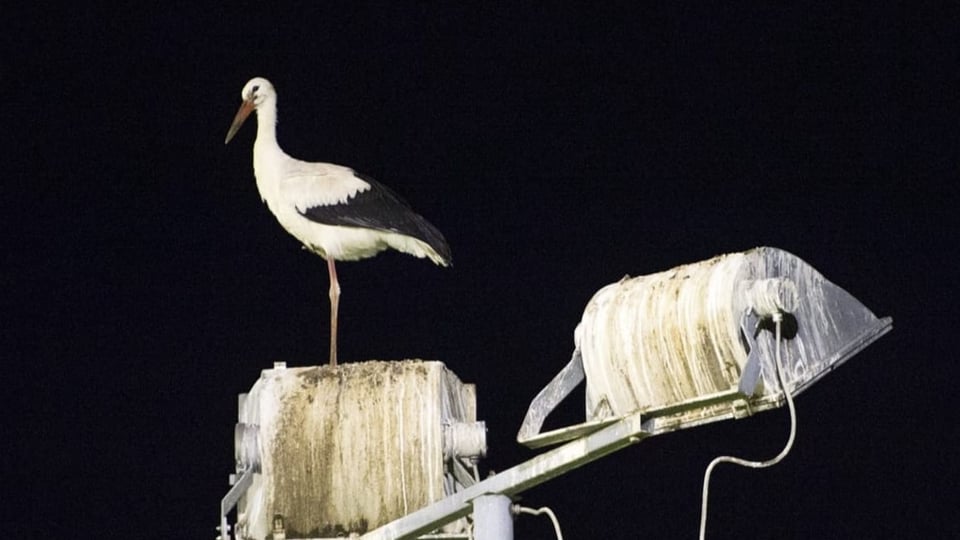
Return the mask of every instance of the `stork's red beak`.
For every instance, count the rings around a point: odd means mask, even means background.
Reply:
[[[225,138],[225,144],[227,144],[233,137],[253,110],[254,110],[255,106],[252,100],[244,100],[237,112]]]

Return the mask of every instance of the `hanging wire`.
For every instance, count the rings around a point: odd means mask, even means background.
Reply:
[[[543,507],[536,509],[529,508],[518,505],[514,505],[513,508],[515,514],[523,513],[533,515],[546,514],[553,524],[557,540],[563,540],[563,539],[559,523],[557,517],[551,509],[547,507]]]
[[[775,465],[784,459],[792,447],[795,439],[797,424],[796,412],[792,396],[787,386],[782,372],[781,349],[781,328],[783,317],[782,313],[777,312],[772,315],[775,326],[775,334],[776,338],[775,351],[776,370],[780,385],[786,399],[789,411],[791,424],[789,437],[785,446],[778,455],[768,461],[752,461],[730,456],[719,456],[712,460],[706,469],[703,483],[700,528],[699,539],[704,540],[706,528],[709,486],[709,482],[712,471],[719,464],[724,462],[752,468],[765,468]]]

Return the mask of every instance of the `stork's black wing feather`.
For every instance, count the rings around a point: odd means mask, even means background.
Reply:
[[[424,218],[415,212],[407,202],[389,188],[368,176],[355,172],[356,176],[370,184],[371,188],[352,197],[342,204],[320,205],[307,208],[300,213],[312,221],[328,225],[361,227],[392,232],[410,236],[425,242],[449,264],[451,257],[450,249],[441,232]]]

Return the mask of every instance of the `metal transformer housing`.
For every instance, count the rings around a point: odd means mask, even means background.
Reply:
[[[456,488],[446,474],[445,429],[455,423],[476,421],[474,385],[464,384],[440,362],[410,360],[395,362],[372,361],[331,366],[266,369],[241,401],[239,419],[242,426],[256,426],[259,469],[238,505],[236,538],[327,538],[362,534],[449,495]]]

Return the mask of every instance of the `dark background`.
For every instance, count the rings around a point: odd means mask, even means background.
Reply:
[[[505,469],[536,455],[513,440],[530,400],[570,357],[574,327],[593,292],[626,274],[640,275],[764,244],[794,252],[881,316],[894,316],[894,330],[798,398],[799,432],[795,450],[778,466],[761,472],[720,466],[712,484],[709,538],[888,538],[956,536],[957,446],[954,339],[956,324],[957,85],[960,56],[954,13],[909,2],[748,7],[695,2],[623,7],[277,6],[264,2],[209,9],[190,4],[49,9],[19,7],[4,16],[2,141],[4,161],[2,288],[5,416],[3,434],[4,535],[214,539],[218,505],[232,468],[236,397],[278,359],[294,366],[324,363],[327,353],[327,279],[323,261],[301,250],[259,200],[252,173],[252,124],[225,148],[222,140],[249,77],[267,76],[279,90],[279,141],[293,157],[348,165],[393,187],[447,235],[456,264],[449,270],[395,252],[339,266],[341,285],[341,359],[441,359],[465,381],[476,383],[491,450],[481,469]],[[763,459],[780,451],[788,431],[783,409],[652,439],[526,492],[525,505],[553,507],[568,538],[695,538],[703,469],[717,453]],[[553,538],[547,518],[521,517],[516,538]],[[553,428],[582,421],[582,390],[548,423]]]

